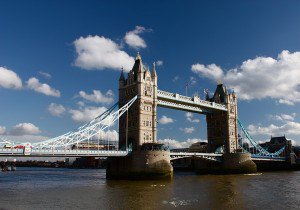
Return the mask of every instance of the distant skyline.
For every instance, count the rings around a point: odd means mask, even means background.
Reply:
[[[300,1],[294,1],[188,1],[53,1],[0,1],[0,136],[22,141],[35,141],[42,140],[68,132],[89,121],[118,101],[118,80],[122,66],[126,72],[131,69],[138,51],[145,65],[151,69],[154,62],[156,63],[159,89],[191,96],[198,94],[203,98],[204,89],[214,92],[218,79],[237,93],[239,117],[256,141],[267,141],[271,136],[284,135],[300,144],[300,26]],[[162,108],[158,108],[158,139],[175,147],[186,147],[199,140],[206,140],[206,116]]]

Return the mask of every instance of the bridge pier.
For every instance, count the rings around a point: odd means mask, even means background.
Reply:
[[[255,163],[251,160],[251,154],[249,153],[226,153],[223,155],[223,159],[222,170],[224,173],[234,174],[239,173],[237,174],[252,173],[256,173],[257,171],[257,167]]]
[[[149,151],[137,150],[132,152],[129,156],[123,157],[112,157],[108,158],[108,164],[106,174],[107,179],[117,179],[134,180],[157,179],[172,179],[173,175],[173,168],[170,162],[170,156],[169,151]]]
[[[251,154],[247,153],[227,153],[222,156],[222,162],[217,162],[209,161],[201,159],[195,159],[194,166],[195,164],[195,170],[197,174],[239,174],[256,173],[257,171],[257,167],[255,163],[251,160]]]

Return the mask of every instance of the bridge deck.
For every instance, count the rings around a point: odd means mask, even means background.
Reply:
[[[123,157],[128,155],[129,153],[128,151],[124,151],[112,150],[111,151],[105,150],[80,150],[50,149],[32,149],[29,153],[24,153],[24,149],[0,149],[0,156],[11,157],[88,157],[86,156],[95,157]],[[196,157],[203,158],[208,160],[219,161],[221,160],[223,154],[207,153],[203,153],[181,152],[170,152],[170,156],[172,160],[177,159],[189,157]],[[252,160],[259,161],[284,161],[287,160],[283,157],[274,157],[262,156],[252,155]]]

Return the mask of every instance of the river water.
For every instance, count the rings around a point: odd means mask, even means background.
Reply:
[[[198,175],[188,172],[175,172],[173,181],[109,181],[105,179],[105,170],[81,169],[33,168],[18,168],[18,171],[12,172],[0,172],[0,209],[102,209],[219,209],[300,209],[300,171],[290,172],[269,172],[250,175]]]

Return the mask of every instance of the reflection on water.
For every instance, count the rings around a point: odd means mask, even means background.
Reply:
[[[0,209],[175,209],[276,209],[299,208],[300,202],[300,185],[298,181],[300,177],[300,172],[283,172],[261,173],[249,175],[196,175],[193,173],[181,172],[183,173],[175,172],[173,181],[114,181],[105,179],[105,170],[56,169],[34,168],[18,168],[17,172],[0,173]]]

